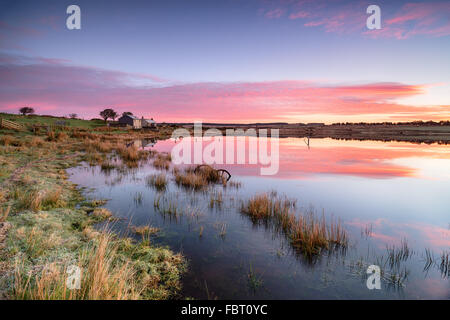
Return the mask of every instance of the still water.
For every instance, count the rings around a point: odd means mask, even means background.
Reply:
[[[183,296],[199,299],[339,299],[450,299],[450,274],[441,268],[441,254],[450,251],[450,149],[447,145],[322,139],[311,139],[308,146],[303,138],[282,138],[279,145],[279,173],[273,176],[260,176],[259,165],[215,165],[216,168],[226,168],[232,175],[231,181],[240,182],[240,187],[215,186],[206,192],[188,191],[176,185],[169,170],[170,183],[163,194],[146,185],[145,177],[158,171],[148,162],[129,172],[104,172],[98,167],[82,166],[69,170],[72,181],[86,188],[86,197],[109,200],[105,207],[121,219],[113,226],[120,231],[129,230],[130,226],[150,225],[162,229],[152,242],[183,253],[189,261],[189,269],[183,279]],[[272,191],[297,200],[297,211],[313,210],[328,217],[339,218],[349,234],[350,242],[347,249],[324,253],[312,260],[292,250],[289,241],[269,227],[253,224],[250,219],[240,213],[240,207],[243,201],[258,193]],[[367,267],[372,264],[379,265],[384,271],[380,290],[369,290],[366,285]],[[137,147],[169,153],[176,142],[172,139],[158,142],[136,141]],[[160,213],[154,206],[156,199],[178,207],[183,213],[176,219]],[[398,248],[406,242],[410,253],[394,266],[389,263],[388,248]],[[223,202],[211,204],[211,198],[220,194]],[[396,276],[402,278],[401,284],[388,279]],[[433,258],[427,265],[426,250],[430,252]]]

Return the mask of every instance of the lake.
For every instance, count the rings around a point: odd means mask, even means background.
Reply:
[[[259,165],[217,165],[213,167],[228,169],[236,186],[215,185],[207,191],[191,191],[180,187],[171,179],[166,190],[162,193],[147,185],[145,177],[162,171],[153,168],[151,161],[126,172],[104,171],[98,166],[91,167],[85,164],[69,170],[70,180],[84,188],[86,197],[109,200],[105,206],[121,219],[114,223],[113,228],[139,240],[139,236],[130,231],[130,226],[150,225],[161,229],[160,233],[152,239],[153,243],[169,247],[176,252],[182,252],[188,260],[190,270],[184,275],[182,296],[202,299],[450,299],[449,270],[442,263],[441,255],[450,253],[450,148],[445,145],[390,142],[320,139],[311,139],[308,146],[303,138],[281,138],[279,142],[279,172],[272,176],[260,176]],[[349,235],[348,247],[326,251],[312,259],[293,249],[289,240],[270,226],[254,223],[239,211],[244,200],[262,192],[273,192],[296,200],[296,212],[313,211],[330,219],[339,219]],[[177,142],[170,139],[162,141],[135,141],[137,147],[169,153]],[[383,271],[380,290],[369,290],[366,285],[368,265],[379,265]],[[156,201],[175,206],[182,212],[178,217],[166,215],[155,207]],[[401,252],[395,261],[389,259]]]

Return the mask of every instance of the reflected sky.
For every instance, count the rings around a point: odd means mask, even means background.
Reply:
[[[205,298],[205,283],[218,298],[239,299],[349,299],[450,298],[448,278],[442,276],[436,263],[428,270],[424,270],[425,249],[430,249],[436,258],[450,248],[449,188],[450,182],[448,171],[450,167],[449,147],[436,144],[429,145],[398,142],[349,141],[326,139],[311,139],[309,149],[302,138],[280,139],[280,171],[275,176],[260,176],[258,165],[215,165],[216,169],[226,167],[232,175],[232,180],[243,184],[240,189],[213,187],[223,193],[223,207],[209,207],[211,191],[204,193],[189,192],[179,187],[170,179],[165,195],[185,210],[200,213],[193,221],[191,216],[173,220],[159,213],[153,206],[158,193],[146,185],[145,178],[150,174],[159,173],[149,162],[126,174],[115,172],[105,173],[98,167],[90,168],[86,166],[69,170],[72,181],[86,187],[94,188],[88,195],[95,198],[109,199],[106,207],[122,219],[116,224],[119,229],[126,229],[131,225],[150,225],[162,228],[164,234],[155,240],[158,244],[167,245],[176,251],[182,251],[189,260],[190,269],[183,281],[183,295],[197,298]],[[290,249],[288,241],[264,226],[255,226],[248,218],[241,215],[239,209],[241,202],[258,193],[273,191],[297,200],[297,214],[312,209],[328,218],[339,219],[349,233],[350,245],[345,253],[325,254],[312,265]],[[383,282],[383,289],[380,293],[367,290],[364,280],[365,270],[358,270],[358,260],[368,264],[386,264],[388,246],[399,246],[405,240],[413,253],[407,261],[403,261],[401,268],[409,273],[405,287],[394,289]],[[140,141],[136,144],[141,148],[155,149],[161,152],[170,152],[175,144],[173,139],[152,143]],[[253,269],[263,281],[264,287],[256,292],[248,290],[247,281],[249,267]],[[218,236],[221,224],[226,224],[226,237]],[[137,194],[142,195],[142,203],[136,203]],[[198,237],[200,226],[204,236]]]

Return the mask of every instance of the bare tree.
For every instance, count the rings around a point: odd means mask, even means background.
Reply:
[[[79,116],[75,113],[71,113],[70,115],[69,113],[69,117],[72,119],[75,119]]]
[[[33,108],[29,107],[24,107],[20,108],[19,112],[23,115],[32,114],[35,112]]]

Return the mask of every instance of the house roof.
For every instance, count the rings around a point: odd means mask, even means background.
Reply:
[[[133,115],[124,115],[121,117],[128,117],[135,120],[139,120],[141,119]]]

